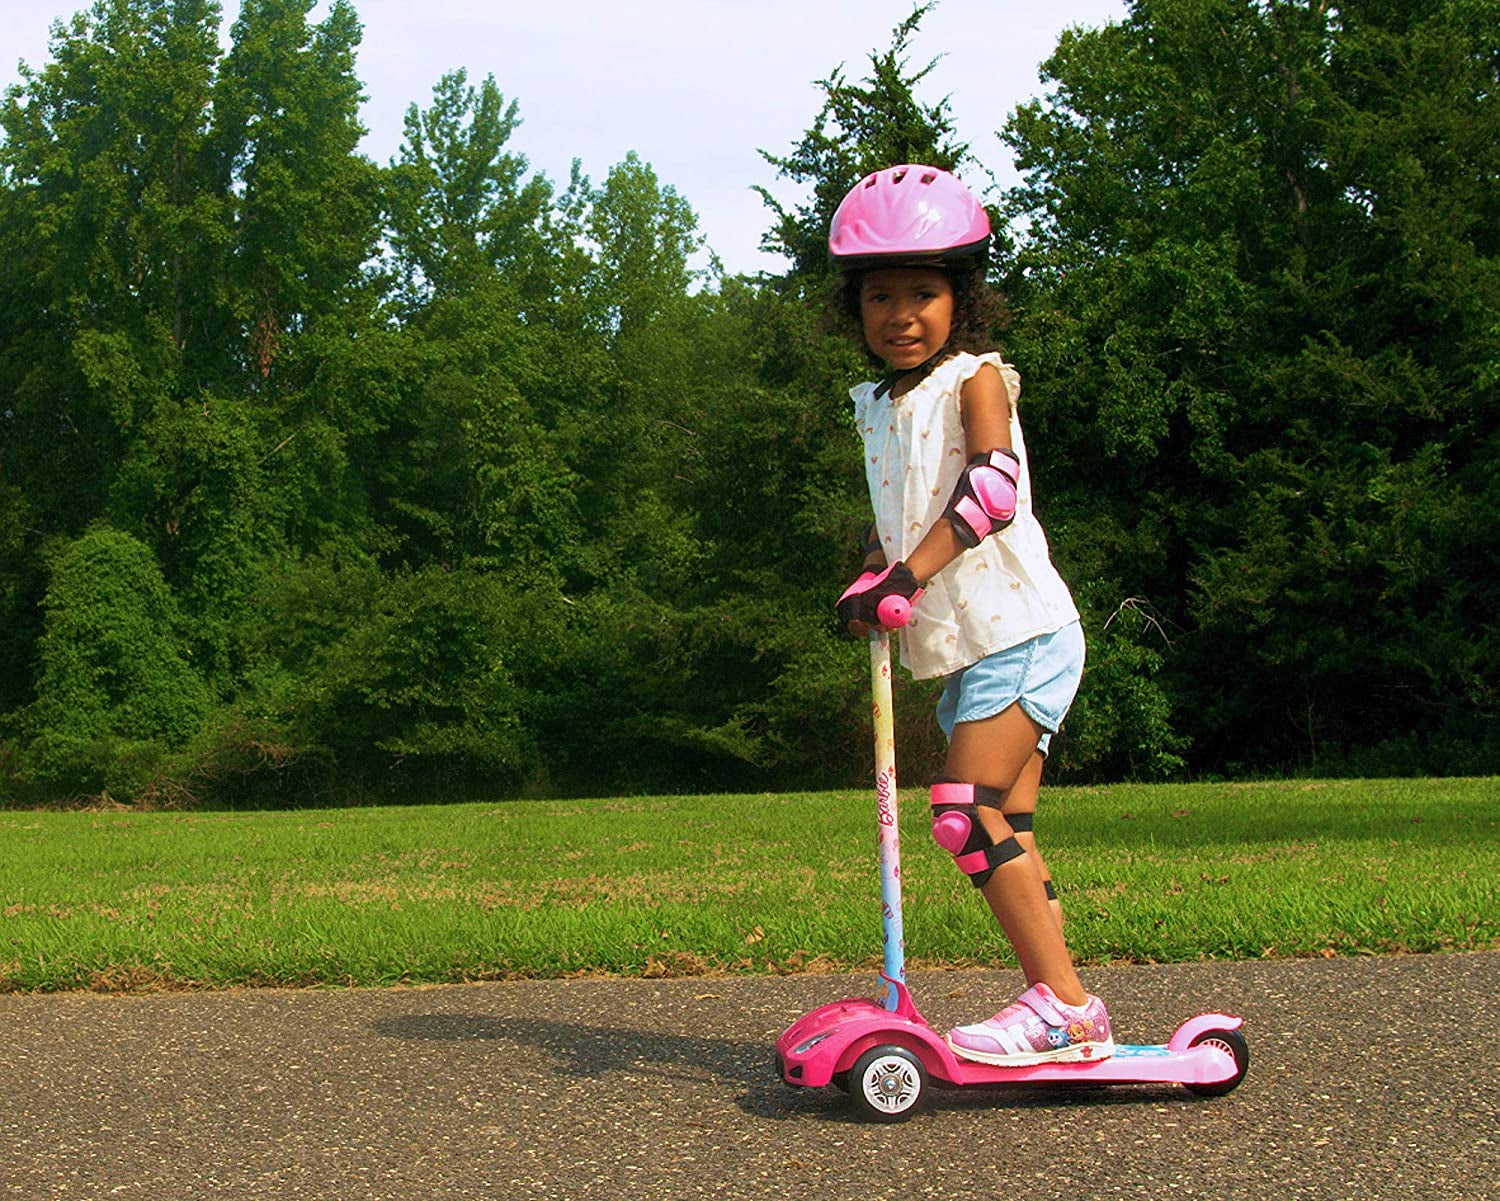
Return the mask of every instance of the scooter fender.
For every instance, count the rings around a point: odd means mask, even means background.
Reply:
[[[809,1012],[788,1028],[777,1041],[776,1050],[781,1074],[789,1085],[822,1088],[840,1073],[849,1071],[859,1056],[873,1047],[888,1044],[903,1046],[917,1055],[932,1074],[951,1081],[957,1066],[951,1051],[915,1008],[904,985],[886,979],[886,987],[895,989],[897,1005],[893,1011],[871,998],[848,998]]]
[[[1173,1052],[1185,1052],[1190,1048],[1194,1040],[1203,1034],[1215,1030],[1238,1030],[1243,1024],[1243,1018],[1215,1013],[1206,1013],[1190,1019],[1177,1028],[1167,1043],[1168,1049]]]

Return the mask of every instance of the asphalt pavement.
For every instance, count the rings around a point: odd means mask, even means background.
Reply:
[[[0,995],[0,1201],[91,1198],[445,1201],[466,1198],[783,1198],[1180,1198],[1361,1201],[1500,1198],[1496,1036],[1500,1020],[1500,953],[1446,956],[1119,967],[1086,971],[1086,983],[1107,999],[1119,1039],[1163,1042],[1179,1022],[1202,1010],[1242,1014],[1253,1060],[1245,1083],[1225,1097],[1205,1100],[1176,1087],[938,1091],[933,1106],[898,1126],[860,1123],[837,1089],[790,1091],[773,1074],[770,1051],[778,1032],[803,1012],[841,996],[869,993],[873,979],[863,976],[536,981],[381,991],[253,991],[132,996]],[[1021,989],[1014,971],[913,972],[915,1001],[937,1028],[986,1016]]]

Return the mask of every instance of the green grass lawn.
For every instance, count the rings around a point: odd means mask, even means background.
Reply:
[[[880,914],[873,797],[851,793],[620,799],[262,813],[0,812],[0,991],[263,985],[370,985],[596,973],[647,975],[858,968],[879,964]],[[1500,947],[1500,779],[1066,787],[1045,790],[1036,833],[1062,892],[1074,955],[1083,963],[1474,950]],[[907,789],[901,800],[909,964],[1006,964],[1012,957],[982,902],[928,835],[925,790]]]

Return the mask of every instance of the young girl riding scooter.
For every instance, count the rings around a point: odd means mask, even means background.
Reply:
[[[1014,948],[1029,987],[1018,1000],[988,1020],[949,1031],[946,1042],[962,1058],[1005,1066],[1103,1059],[1115,1052],[1106,1008],[1080,983],[1064,938],[1060,906],[1031,830],[1045,755],[1075,696],[1086,656],[1078,612],[1052,561],[1043,531],[1033,512],[1027,454],[1017,410],[1019,374],[988,345],[986,263],[991,229],[983,207],[953,175],[931,167],[905,164],[874,173],[852,188],[835,214],[829,236],[831,258],[844,271],[843,306],[889,374],[852,390],[875,521],[862,573],[837,602],[840,617],[856,636],[880,627],[880,602],[897,595],[914,606],[900,639],[902,662],[916,678],[944,678],[937,716],[949,740],[944,779],[931,788],[933,835],[981,892]]]

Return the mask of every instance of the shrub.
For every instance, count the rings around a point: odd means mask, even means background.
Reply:
[[[107,526],[95,526],[64,548],[55,559],[44,601],[44,631],[39,641],[35,699],[21,714],[23,772],[39,781],[83,792],[107,791],[126,800],[150,778],[164,755],[196,733],[212,705],[209,691],[190,660],[184,620],[151,552],[135,538]]]

